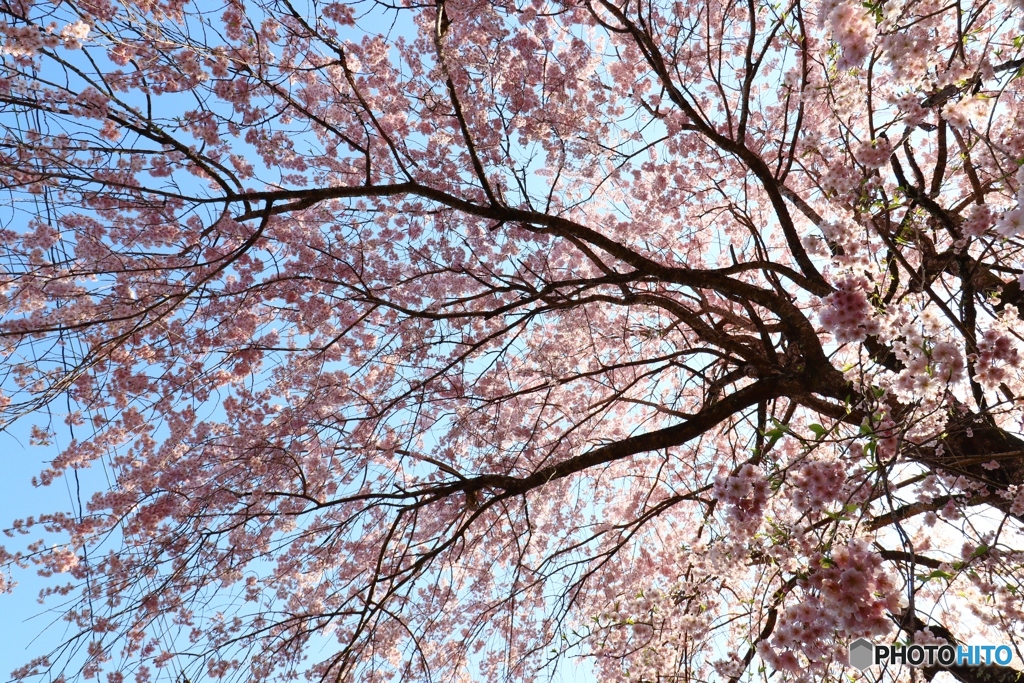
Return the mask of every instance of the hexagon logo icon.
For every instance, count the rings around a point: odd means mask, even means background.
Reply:
[[[849,647],[849,657],[850,665],[862,671],[866,669],[874,664],[874,647],[871,642],[863,638],[859,638],[851,643]]]

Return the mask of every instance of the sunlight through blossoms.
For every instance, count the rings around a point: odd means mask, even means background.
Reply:
[[[1024,4],[1019,0],[691,0],[433,0],[429,3],[301,0],[0,0],[0,426],[48,456],[31,484],[53,493],[57,513],[20,504],[0,548],[0,614],[12,592],[40,589],[48,636],[11,668],[14,682],[174,683],[560,681],[577,672],[607,682],[908,680],[1015,683],[1024,667],[1024,321]],[[998,649],[1000,659],[910,662],[909,652]]]

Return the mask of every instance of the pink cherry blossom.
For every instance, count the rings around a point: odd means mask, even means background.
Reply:
[[[574,668],[599,681],[908,680],[936,674],[896,665],[855,674],[847,661],[850,640],[1024,644],[1024,371],[1021,356],[1024,261],[1024,86],[1017,0],[798,0],[788,3],[447,0],[424,3],[0,0],[0,177],[5,199],[0,232],[0,423],[43,461],[32,483],[53,494],[53,510],[17,505],[0,550],[0,593],[27,590],[32,571],[62,647],[31,646],[12,679],[105,680],[109,683],[548,680]],[[992,670],[967,664],[956,675],[979,682]]]

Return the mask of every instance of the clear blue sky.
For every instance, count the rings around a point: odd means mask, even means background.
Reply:
[[[48,487],[33,487],[30,482],[57,453],[56,447],[29,447],[29,420],[22,420],[0,435],[0,528],[7,529],[14,519],[47,512],[70,509],[71,499],[67,480],[58,480]],[[36,576],[33,570],[16,570],[12,577],[19,584],[12,593],[0,594],[0,681],[8,681],[12,670],[24,664],[28,659],[46,652],[61,639],[65,624],[60,622],[52,624],[60,616],[44,611],[53,604],[41,605],[37,602],[38,591],[50,581]],[[38,533],[29,536],[1,537],[0,544],[10,549],[23,547],[28,540],[38,538]]]

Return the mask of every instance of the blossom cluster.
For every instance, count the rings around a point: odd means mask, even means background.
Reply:
[[[1006,237],[1014,237],[1024,232],[1024,208],[1019,206],[1004,212],[997,221],[995,227],[998,233]]]
[[[886,139],[876,139],[869,141],[864,141],[856,145],[853,150],[854,157],[857,162],[872,170],[880,168],[886,164],[892,152],[891,146]]]
[[[1017,194],[1016,192],[1017,206],[1004,211],[996,222],[995,227],[996,231],[1001,235],[1005,237],[1014,237],[1024,232],[1024,166],[1020,166],[1016,174]]]
[[[1014,339],[1004,330],[995,327],[985,331],[978,343],[978,352],[975,362],[975,376],[978,383],[987,390],[994,390],[1002,383],[1017,379],[1015,375],[1011,376],[1012,371],[1021,368],[1021,358]]]
[[[992,226],[993,220],[991,208],[983,204],[973,204],[963,211],[964,221],[961,227],[963,234],[968,236],[977,237],[981,236]]]
[[[892,626],[886,614],[898,610],[900,595],[893,581],[883,569],[881,559],[864,541],[857,539],[833,549],[830,557],[821,556],[806,578],[799,583],[804,595],[801,601],[786,609],[782,615],[770,641],[759,644],[758,653],[771,668],[797,673],[806,668],[819,669],[835,659],[842,645],[855,638],[880,636],[889,632]]]
[[[972,126],[979,127],[983,125],[988,116],[990,105],[988,98],[973,95],[957,101],[949,101],[943,108],[941,116],[955,128],[962,131]]]
[[[827,240],[849,251],[856,251],[859,247],[862,241],[859,237],[858,232],[858,225],[853,221],[847,218],[843,218],[833,221],[824,221],[820,226],[822,233]]]
[[[865,276],[847,276],[838,283],[838,290],[824,299],[819,319],[823,327],[834,334],[837,341],[841,343],[862,341],[866,336],[879,334],[880,326],[867,299],[871,284]]]
[[[920,400],[937,399],[947,386],[962,381],[965,376],[966,361],[958,345],[952,340],[927,341],[916,329],[904,329],[904,340],[896,344],[897,355],[904,364],[904,368],[898,376],[892,386],[896,395],[902,398],[913,397]]]
[[[728,517],[739,532],[754,533],[760,524],[769,491],[769,484],[760,469],[749,463],[742,466],[733,475],[716,477],[714,489],[715,498],[729,506]]]
[[[840,2],[827,14],[827,23],[832,32],[833,39],[839,44],[841,55],[836,67],[841,71],[860,66],[871,51],[877,34],[877,30],[873,19],[860,3],[850,2]]]
[[[878,45],[890,67],[895,81],[913,85],[920,83],[929,70],[929,59],[933,54],[927,29],[919,26],[915,26],[899,31],[891,31],[892,20],[887,18],[883,22],[883,29],[891,29],[878,40]],[[925,118],[926,110],[920,106],[920,97],[915,93],[903,95],[899,100],[900,109],[905,112],[907,125],[915,125]],[[893,10],[900,7],[894,4]]]
[[[1024,486],[1010,485],[1007,489],[1003,496],[1006,499],[1012,501],[1009,509],[1010,514],[1020,517],[1024,514]]]
[[[30,57],[43,49],[53,49],[61,45],[68,49],[80,49],[91,30],[90,25],[80,20],[65,26],[58,32],[54,23],[45,28],[31,24],[12,26],[0,21],[0,54],[8,54],[15,57]]]
[[[839,499],[846,481],[846,474],[844,464],[837,462],[829,462],[817,460],[805,463],[791,475],[791,497],[796,508],[803,512],[821,510],[827,505]]]

